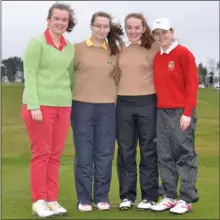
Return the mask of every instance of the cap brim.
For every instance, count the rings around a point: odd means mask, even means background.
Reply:
[[[172,28],[170,27],[159,26],[152,28],[152,31],[156,30],[156,29],[169,30]]]

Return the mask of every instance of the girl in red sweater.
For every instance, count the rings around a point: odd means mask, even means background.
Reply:
[[[197,174],[197,155],[194,146],[194,136],[196,125],[196,114],[195,109],[197,102],[198,79],[197,68],[193,54],[185,47],[179,44],[174,39],[174,32],[173,27],[169,19],[165,18],[160,18],[153,23],[152,32],[155,40],[162,48],[155,57],[154,62],[154,80],[157,97],[158,114],[157,121],[157,146],[160,175],[162,182],[159,193],[164,198],[150,209],[157,211],[161,211],[169,209],[171,213],[179,214],[183,214],[192,210],[192,202],[198,201],[198,194],[195,186]],[[177,200],[177,184],[180,177],[180,193]]]

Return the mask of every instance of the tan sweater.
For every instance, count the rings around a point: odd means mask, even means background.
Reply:
[[[73,90],[73,100],[91,103],[114,103],[116,99],[116,85],[114,79],[112,75],[113,70],[116,68],[117,60],[116,56],[109,56],[110,52],[109,49],[104,49],[103,47],[87,46],[85,41],[75,44],[75,69],[76,79],[75,86]]]
[[[126,48],[124,44],[119,58],[118,63],[121,73],[120,79],[117,90],[117,94],[120,95],[133,96],[144,95],[155,94],[154,82],[153,71],[153,61],[154,57],[159,50],[159,48],[154,42],[150,50],[142,47],[138,44],[132,44]]]

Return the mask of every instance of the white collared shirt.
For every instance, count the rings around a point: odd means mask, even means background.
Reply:
[[[161,55],[165,53],[168,54],[174,49],[178,46],[178,42],[176,41],[174,41],[170,47],[171,48],[168,48],[165,52],[161,46],[160,53]]]
[[[126,47],[128,47],[133,43],[129,41],[125,41],[124,43]],[[139,41],[138,44],[141,44],[141,41]]]

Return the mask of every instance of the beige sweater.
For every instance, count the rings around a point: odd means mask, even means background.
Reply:
[[[106,51],[103,47],[87,46],[86,41],[84,41],[79,43],[75,44],[75,67],[76,79],[75,86],[73,90],[73,100],[91,103],[114,103],[116,99],[116,85],[114,79],[112,75],[113,71],[116,67],[117,63],[117,56],[109,56],[110,52],[109,47]]]
[[[154,42],[150,50],[142,47],[138,44],[132,44],[127,47],[123,45],[121,53],[119,57],[118,63],[121,73],[120,79],[117,90],[117,94],[120,95],[134,96],[143,95],[155,94],[154,82],[153,65],[153,60],[156,54],[159,50],[159,46]]]

